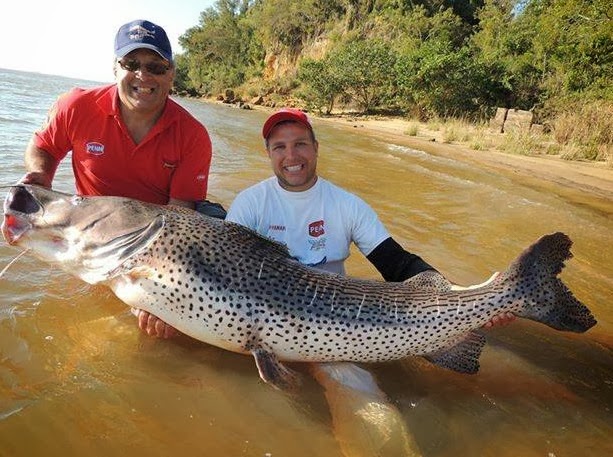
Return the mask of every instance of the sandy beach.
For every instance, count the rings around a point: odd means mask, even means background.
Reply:
[[[475,151],[461,144],[449,143],[444,143],[440,132],[431,131],[413,136],[406,134],[412,122],[398,118],[364,118],[338,117],[336,118],[318,118],[318,120],[343,124],[352,129],[362,131],[370,135],[375,135],[407,146],[434,154],[478,163],[484,166],[514,171],[532,177],[572,186],[583,191],[592,192],[613,198],[613,168],[604,162],[582,162],[565,160],[555,156],[545,156],[515,155],[493,150],[481,151]]]

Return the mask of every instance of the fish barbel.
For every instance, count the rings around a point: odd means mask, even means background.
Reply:
[[[563,233],[546,234],[526,250],[503,272],[485,285],[467,290],[456,290],[436,272],[424,272],[402,283],[352,278],[311,269],[291,258],[286,248],[237,224],[204,216],[191,210],[154,205],[119,197],[78,197],[28,185],[12,186],[4,203],[3,235],[9,244],[30,249],[34,255],[92,284],[106,283],[124,303],[148,311],[192,338],[232,351],[254,355],[261,378],[283,390],[296,384],[294,373],[281,362],[326,362],[330,361],[381,362],[422,355],[436,365],[467,373],[477,372],[485,337],[477,330],[493,317],[506,311],[547,325],[558,330],[584,332],[597,323],[588,308],[578,301],[558,277],[569,257],[572,241]]]

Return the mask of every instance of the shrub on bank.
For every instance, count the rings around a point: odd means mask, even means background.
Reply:
[[[552,121],[552,130],[555,141],[563,146],[562,157],[575,160],[580,159],[606,161],[612,161],[613,141],[613,103],[601,100],[600,101],[580,102],[567,105],[555,115]]]

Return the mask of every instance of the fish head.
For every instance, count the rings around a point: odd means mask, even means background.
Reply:
[[[163,213],[158,205],[151,205],[121,197],[92,197],[71,195],[32,185],[18,185],[10,188],[4,202],[4,219],[2,225],[2,233],[8,244],[31,250],[35,256],[93,284],[110,278],[120,265],[133,255],[146,247],[158,236],[164,225]]]

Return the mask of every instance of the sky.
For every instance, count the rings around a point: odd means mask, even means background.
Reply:
[[[11,0],[9,6],[3,7],[0,17],[0,68],[44,73],[102,82],[113,82],[112,66],[114,55],[114,37],[120,26],[135,19],[147,19],[164,28],[169,38],[174,53],[182,52],[177,39],[188,29],[199,24],[200,13],[215,4],[215,0],[103,0],[93,2],[85,0]]]

